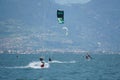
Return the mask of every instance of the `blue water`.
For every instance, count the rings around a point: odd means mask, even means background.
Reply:
[[[52,55],[48,53],[48,54],[12,54],[0,54],[0,80],[120,80],[120,55],[118,54],[92,54],[90,55],[94,58],[91,60],[86,60],[84,56],[86,55],[82,54],[76,54],[68,53],[64,54],[54,53]],[[42,56],[45,58],[46,65],[47,64],[45,68],[39,68],[39,57]],[[49,56],[51,56],[54,62],[48,63],[48,60]],[[18,59],[16,56],[18,55]]]

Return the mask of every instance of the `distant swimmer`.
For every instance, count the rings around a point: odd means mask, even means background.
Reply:
[[[51,57],[50,59],[49,57],[49,61],[52,61]]]
[[[16,56],[17,58],[18,60],[18,55]]]
[[[86,59],[92,59],[92,58],[87,52]]]

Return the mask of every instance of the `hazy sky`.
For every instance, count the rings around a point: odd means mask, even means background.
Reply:
[[[116,51],[116,50],[120,51],[120,37],[119,39],[120,31],[120,4],[119,6],[120,0],[0,0],[0,33],[3,35],[0,35],[1,36],[8,34],[11,32],[15,35],[15,33],[11,30],[16,30],[20,29],[23,30],[30,29],[30,28],[35,32],[39,31],[43,35],[44,33],[45,38],[44,40],[53,43],[51,42],[63,43],[62,46],[65,42],[67,46],[78,46],[79,48],[86,49],[99,49],[97,48],[104,50],[112,50]],[[61,25],[59,23],[58,25],[56,14],[57,9],[61,9],[64,10],[65,16],[64,14],[65,19],[65,23]],[[54,35],[54,37],[51,38],[51,35]],[[24,33],[24,32],[25,31],[21,32]]]

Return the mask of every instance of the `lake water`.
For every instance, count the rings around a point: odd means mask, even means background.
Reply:
[[[92,54],[90,55],[94,58],[90,60],[86,60],[85,58],[85,54],[78,54],[68,53],[62,54],[58,53],[54,53],[50,54],[49,53],[45,54],[0,54],[0,80],[120,80],[120,55],[118,54]],[[40,68],[39,65],[40,64],[39,59],[40,56],[43,56],[46,63],[45,66],[45,68]],[[48,62],[48,58],[50,57],[52,58],[52,62]]]

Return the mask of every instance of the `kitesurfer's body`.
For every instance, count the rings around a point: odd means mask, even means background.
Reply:
[[[40,67],[42,68],[46,65],[45,64],[42,60]]]

